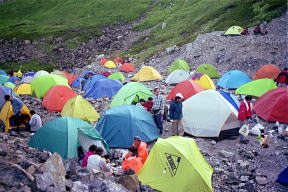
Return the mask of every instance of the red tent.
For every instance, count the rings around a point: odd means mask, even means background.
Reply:
[[[122,64],[123,63],[123,59],[121,57],[117,57],[114,59],[114,63],[118,63]]]
[[[100,65],[104,65],[108,60],[106,58],[102,58],[100,61]]]
[[[71,85],[72,85],[73,81],[78,78],[77,77],[77,76],[69,74],[68,72],[63,71],[63,74],[64,72],[68,81],[68,84]]]
[[[103,72],[100,74],[107,77],[111,75],[113,73],[111,73],[107,71]]]
[[[128,63],[124,63],[124,65],[123,63],[119,70],[122,72],[131,72],[135,70],[135,68],[132,64]]]
[[[258,116],[265,120],[272,121],[276,121],[284,123],[288,123],[288,88],[276,88],[266,93],[257,100],[254,106],[254,110]]]
[[[42,102],[42,104],[47,110],[52,111],[61,111],[65,103],[71,98],[77,96],[77,94],[70,88],[66,86],[62,85],[57,85],[50,89],[46,94]]]
[[[259,69],[256,73],[253,79],[254,80],[266,78],[271,79],[276,79],[278,75],[281,71],[279,68],[272,64],[269,64],[265,65],[260,68]]]
[[[175,97],[177,93],[181,93],[183,96],[184,97],[183,100],[185,100],[189,98],[195,94],[205,90],[202,87],[195,82],[191,80],[187,80],[178,84],[173,88],[169,94],[166,99],[169,100],[173,100]]]

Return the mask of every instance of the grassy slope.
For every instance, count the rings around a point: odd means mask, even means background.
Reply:
[[[157,26],[148,37],[144,37],[134,44],[128,52],[123,54],[129,54],[138,57],[140,61],[144,61],[157,52],[165,48],[175,44],[183,44],[192,41],[198,34],[215,30],[223,30],[232,25],[249,26],[253,25],[263,20],[270,20],[280,15],[286,8],[286,0],[179,0],[78,0],[14,0],[7,3],[0,5],[0,38],[10,38],[15,37],[25,39],[36,39],[42,37],[49,37],[62,36],[67,39],[70,47],[74,49],[77,45],[72,40],[76,38],[85,41],[100,34],[99,28],[108,24],[113,24],[119,21],[129,22],[134,20],[144,13],[148,13],[146,19],[135,27],[135,30],[143,30],[155,26]],[[161,26],[163,22],[167,23],[167,28],[162,31]]]

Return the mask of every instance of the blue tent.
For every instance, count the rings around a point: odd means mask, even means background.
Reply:
[[[97,73],[93,71],[87,71],[79,77],[83,78],[90,73],[93,75],[97,75]]]
[[[7,76],[7,74],[4,70],[0,70],[0,75],[4,75]]]
[[[16,81],[20,81],[22,79],[20,78],[15,76],[11,76],[7,81],[8,82],[14,83],[14,85]]]
[[[80,77],[80,78],[75,79],[72,83],[71,87],[77,88],[81,88],[82,86],[82,82],[84,81],[85,83],[86,79]]]
[[[245,73],[237,70],[233,70],[226,73],[220,78],[217,84],[217,86],[222,87],[220,88],[236,89],[245,84],[251,81],[250,77]]]
[[[82,86],[82,90],[86,91],[87,90],[91,87],[93,87],[95,82],[96,81],[100,79],[106,78],[108,78],[102,75],[94,75],[90,77],[86,80],[86,81],[83,87]]]
[[[117,94],[117,92],[121,89],[122,85],[118,80],[114,80],[107,78],[101,78],[103,79],[99,79],[93,83],[95,84],[87,90],[84,96],[86,98],[92,98],[96,99],[105,96],[109,97],[109,99],[112,99],[113,96]]]
[[[227,91],[222,90],[218,89],[217,91],[228,101],[230,102],[237,111],[239,111],[240,102],[238,100],[233,94]]]
[[[278,176],[278,177],[276,181],[281,184],[287,186],[288,186],[288,167],[284,169]]]
[[[24,77],[30,76],[34,76],[35,74],[35,72],[28,72],[24,74]]]
[[[5,95],[12,95],[12,89],[4,86],[0,86],[0,111],[2,107],[5,103],[6,102],[4,98]]]
[[[120,105],[122,106],[117,106],[110,109],[103,114],[100,119],[96,126],[96,128],[102,136],[106,141],[110,147],[121,148],[127,148],[132,145],[134,136],[139,136],[145,142],[149,142],[155,140],[160,136],[155,123],[153,119],[151,114],[141,107],[133,105]]]

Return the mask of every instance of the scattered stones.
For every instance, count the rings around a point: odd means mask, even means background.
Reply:
[[[221,150],[218,152],[221,157],[225,158],[229,158],[235,155],[234,154],[234,153],[223,150]]]
[[[256,182],[261,185],[265,185],[269,183],[268,179],[266,178],[268,177],[260,176],[256,176]]]
[[[122,175],[124,176],[120,176],[119,180],[117,182],[124,186],[126,189],[134,191],[138,191],[140,190],[139,187],[139,181],[137,176],[135,175]]]

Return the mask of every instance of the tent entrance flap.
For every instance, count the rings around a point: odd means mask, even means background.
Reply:
[[[81,131],[78,131],[78,135],[79,143],[81,146],[85,154],[86,153],[89,151],[89,147],[94,144],[95,145],[98,147],[102,147],[102,148],[105,152],[106,155],[107,153],[107,152],[104,145],[103,144],[101,140],[92,139]]]

